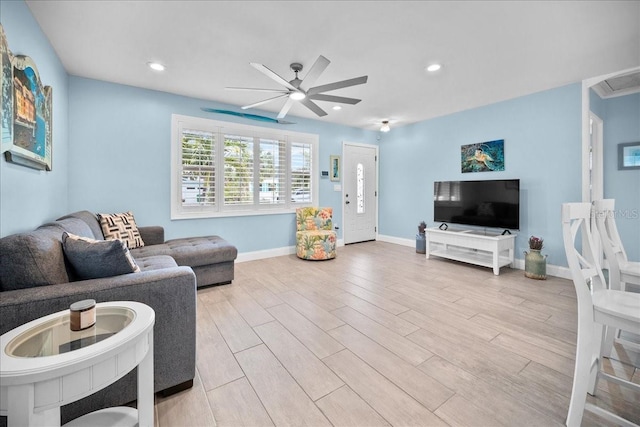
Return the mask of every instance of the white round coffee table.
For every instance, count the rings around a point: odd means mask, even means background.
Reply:
[[[137,409],[126,407],[109,408],[91,413],[65,424],[71,426],[135,425],[152,427],[154,423],[153,378],[153,328],[155,321],[155,313],[152,308],[142,303],[126,301],[100,303],[96,305],[96,325],[82,331],[71,331],[69,324],[69,309],[37,319],[3,334],[0,338],[0,415],[8,415],[8,426],[43,426],[60,425],[60,406],[76,401],[106,387],[119,379],[138,366],[138,394]]]

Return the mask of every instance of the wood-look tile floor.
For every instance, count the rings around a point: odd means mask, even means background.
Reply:
[[[320,262],[303,261],[292,255],[236,264],[236,277],[233,284],[198,290],[197,347],[197,369],[194,387],[167,398],[156,397],[156,425],[160,427],[181,426],[382,426],[563,426],[571,392],[576,336],[576,300],[572,281],[551,277],[544,281],[526,279],[522,271],[503,268],[497,277],[489,269],[438,259],[427,260],[411,248],[382,242],[369,242],[339,248],[336,260]],[[611,408],[633,421],[640,422],[640,394],[601,380],[597,397],[589,399],[600,406]],[[613,359],[606,362],[607,369],[640,383],[640,355],[616,345]],[[585,415],[583,426],[609,425],[592,414]]]

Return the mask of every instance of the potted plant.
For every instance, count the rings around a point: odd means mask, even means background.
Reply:
[[[525,276],[529,278],[540,280],[546,280],[546,259],[547,255],[542,255],[541,251],[544,246],[543,239],[532,235],[529,239],[529,252],[524,251],[525,257]]]
[[[425,230],[427,226],[425,222],[421,221],[418,226],[418,232],[419,232],[416,236],[416,252],[418,253],[425,254],[426,252],[426,241]]]

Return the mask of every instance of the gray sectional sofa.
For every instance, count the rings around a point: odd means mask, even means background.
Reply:
[[[164,241],[163,227],[139,227],[145,247],[130,250],[141,272],[77,281],[72,267],[65,256],[61,242],[63,231],[101,241],[103,237],[97,217],[88,211],[80,211],[41,226],[34,231],[6,236],[0,240],[0,334],[42,316],[66,309],[74,302],[90,298],[98,302],[124,300],[137,301],[147,304],[155,310],[156,320],[154,331],[154,390],[168,394],[191,386],[195,375],[195,351],[196,287],[232,282],[234,275],[234,261],[237,255],[237,249],[218,236],[179,239]],[[103,390],[82,400],[63,407],[61,411],[62,423],[97,409],[125,404],[136,399],[137,382],[134,371]],[[6,418],[1,417],[0,425],[6,424]]]

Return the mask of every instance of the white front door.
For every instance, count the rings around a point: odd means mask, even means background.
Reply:
[[[345,244],[376,240],[377,230],[377,156],[378,148],[373,145],[368,145],[348,143],[343,144],[343,165],[344,239]]]

